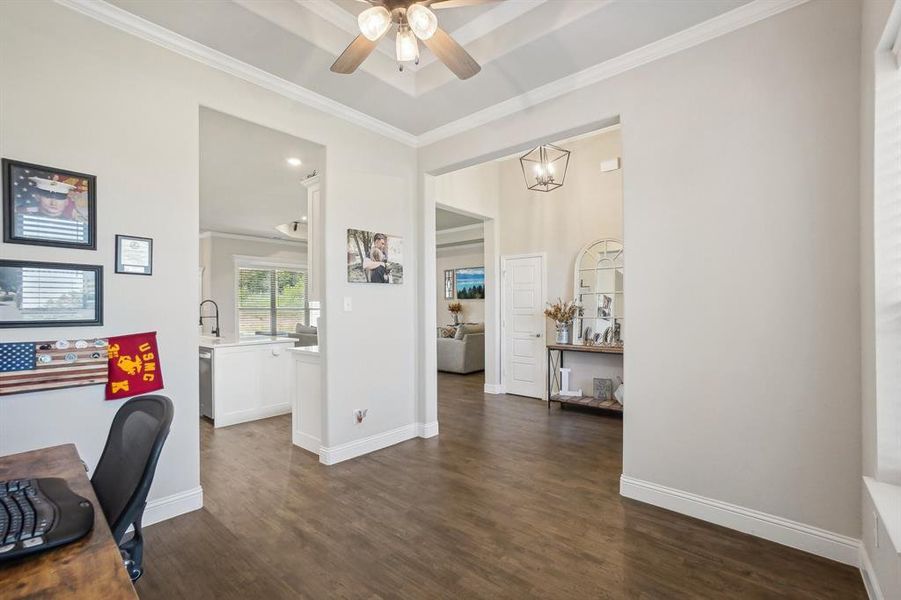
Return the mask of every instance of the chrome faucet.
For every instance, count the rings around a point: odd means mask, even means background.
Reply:
[[[215,326],[211,331],[217,338],[220,337],[219,309],[217,303],[211,299],[205,299],[200,304],[200,311],[199,324],[202,328],[204,319],[215,318]],[[215,307],[215,315],[211,316],[204,316],[202,313],[203,304],[210,303]]]

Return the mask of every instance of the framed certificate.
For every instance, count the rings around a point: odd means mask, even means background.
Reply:
[[[149,238],[121,235],[116,235],[116,263],[115,270],[116,274],[152,275],[152,264],[153,240]]]

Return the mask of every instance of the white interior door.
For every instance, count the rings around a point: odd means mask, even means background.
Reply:
[[[545,370],[545,318],[543,314],[544,304],[544,261],[542,256],[505,257],[503,267],[504,290],[502,331],[503,329],[503,379],[507,393],[544,399],[546,391]]]

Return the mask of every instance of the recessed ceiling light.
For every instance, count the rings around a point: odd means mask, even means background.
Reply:
[[[302,163],[301,159],[295,157],[291,157],[286,159],[287,163],[291,166],[296,167],[301,165]]]

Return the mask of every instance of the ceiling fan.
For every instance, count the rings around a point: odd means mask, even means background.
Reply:
[[[392,25],[396,27],[396,56],[401,71],[405,62],[419,63],[419,49],[417,40],[421,40],[459,79],[467,79],[478,73],[482,68],[453,38],[438,25],[438,20],[433,10],[462,7],[496,2],[501,0],[357,0],[371,6],[358,15],[358,24],[361,32],[331,66],[331,71],[344,74],[352,74],[373,51]]]

